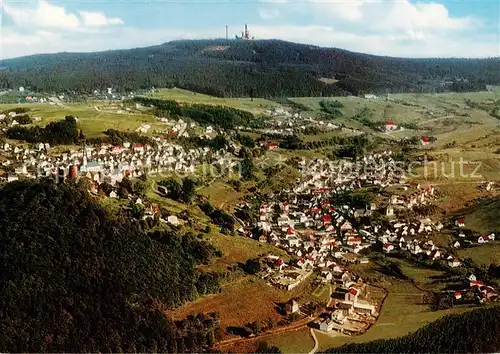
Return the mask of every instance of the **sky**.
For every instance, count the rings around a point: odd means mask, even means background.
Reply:
[[[466,57],[471,58],[500,56],[500,0],[438,0],[434,1],[392,0],[195,0],[0,0],[0,59],[40,53],[69,52],[80,52],[130,48],[154,45],[177,39],[224,38],[226,24],[231,38],[243,31],[244,23],[248,24],[250,35],[258,39],[278,39],[379,55],[406,57]]]

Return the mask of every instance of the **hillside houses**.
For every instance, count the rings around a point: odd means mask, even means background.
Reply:
[[[287,194],[289,199],[280,201],[270,200],[260,205],[258,219],[255,223],[259,232],[253,236],[263,242],[268,242],[287,251],[291,255],[299,260],[292,265],[299,269],[323,269],[327,263],[334,264],[345,262],[360,262],[361,258],[356,254],[378,242],[384,245],[384,252],[389,253],[400,249],[407,250],[416,255],[422,255],[442,259],[436,247],[421,240],[433,232],[439,231],[443,226],[428,219],[398,222],[394,218],[389,225],[373,223],[362,225],[358,222],[363,218],[370,218],[376,209],[386,209],[375,203],[370,203],[361,208],[346,204],[332,205],[336,198],[361,188],[372,187],[382,188],[397,187],[401,191],[384,201],[387,206],[403,211],[416,205],[430,202],[434,194],[434,187],[430,185],[424,188],[417,184],[407,184],[404,176],[397,170],[389,150],[364,156],[360,165],[356,166],[349,162],[331,163],[317,159],[312,161],[303,172],[294,189]],[[325,280],[330,275],[324,272]]]
[[[282,108],[276,108],[266,112],[268,116],[267,119],[260,123],[258,128],[253,128],[241,126],[237,128],[240,131],[250,131],[272,135],[290,136],[296,134],[304,134],[311,128],[317,131],[327,132],[336,130],[345,132],[356,135],[364,133],[361,131],[346,127],[341,124],[337,124],[308,116],[303,116],[299,113],[294,113]]]
[[[181,146],[156,137],[156,146],[125,143],[120,146],[106,144],[87,146],[80,150],[73,150],[65,153],[57,154],[50,153],[50,146],[46,144],[36,144],[31,148],[12,146],[6,142],[2,148],[7,161],[2,162],[4,166],[9,165],[14,167],[13,177],[34,178],[58,175],[75,178],[79,176],[85,176],[98,183],[107,182],[113,185],[125,176],[138,177],[146,173],[155,173],[170,172],[190,174],[195,172],[196,166],[208,163],[220,167],[221,172],[230,171],[233,162],[231,156],[224,151],[212,152],[209,147],[186,149]]]

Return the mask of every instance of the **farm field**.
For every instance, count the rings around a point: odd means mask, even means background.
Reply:
[[[490,102],[500,99],[500,92],[476,92],[478,93],[432,94],[391,94],[388,99],[368,99],[351,96],[347,97],[313,98],[290,98],[296,102],[304,105],[316,112],[320,112],[319,102],[323,100],[340,102],[345,107],[340,109],[343,113],[343,117],[334,120],[359,129],[359,123],[349,119],[365,106],[373,112],[371,120],[380,123],[391,121],[398,125],[411,123],[419,129],[376,134],[380,136],[399,138],[412,135],[432,135],[438,139],[433,147],[442,147],[454,141],[458,144],[468,144],[491,134],[494,129],[498,130],[500,123],[498,119],[492,117],[485,111],[475,108],[470,108],[466,103],[466,99],[476,102]],[[372,132],[368,127],[364,127],[363,131]]]
[[[220,98],[177,88],[172,89],[159,89],[158,92],[149,94],[148,96],[156,98],[174,100],[180,102],[205,104],[218,105],[224,105],[235,108],[249,111],[255,113],[262,113],[267,110],[278,107],[281,105],[275,102],[260,98]]]
[[[467,228],[480,233],[484,234],[500,230],[500,219],[499,215],[500,205],[500,196],[491,195],[489,198],[486,198],[474,203],[472,203],[455,215],[463,217]]]
[[[465,248],[460,250],[459,254],[461,258],[470,258],[476,263],[487,267],[491,264],[500,264],[500,242],[493,242],[475,247]]]
[[[438,291],[445,284],[432,284],[433,277],[437,277],[444,276],[445,272],[429,268],[421,267],[406,260],[398,259],[393,259],[401,265],[401,269],[404,273],[408,277],[413,280],[420,286],[424,287],[426,289]]]
[[[282,352],[286,354],[303,353],[308,353],[314,346],[314,342],[311,336],[309,328],[283,334],[276,338],[271,337],[271,338],[266,340],[267,344],[271,346],[275,346],[279,348]]]

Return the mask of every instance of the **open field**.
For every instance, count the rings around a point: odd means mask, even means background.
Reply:
[[[460,250],[459,253],[460,257],[464,259],[466,258],[470,258],[477,264],[483,265],[487,267],[491,264],[500,264],[500,242],[497,241],[486,244],[474,247],[466,248]]]
[[[447,150],[443,150],[437,155],[433,161],[429,160],[424,162],[415,162],[408,174],[414,179],[432,181],[435,183],[444,183],[452,181],[459,182],[468,182],[478,185],[484,181],[493,181],[500,180],[500,160],[496,157],[486,151],[482,152],[478,150],[474,151],[454,152],[449,155]]]
[[[220,208],[225,210],[229,209],[238,203],[243,194],[236,191],[229,185],[221,181],[215,181],[208,186],[203,188],[198,191],[199,194],[208,198],[215,207]]]
[[[39,117],[41,120],[37,125],[44,126],[50,122],[64,119],[65,116],[72,115],[79,118],[79,124],[84,133],[88,137],[102,136],[104,131],[108,129],[113,129],[130,132],[135,130],[143,123],[147,123],[151,125],[153,129],[162,127],[152,115],[135,112],[122,111],[120,114],[120,109],[107,108],[102,102],[91,102],[83,104],[69,104],[63,107],[46,104],[30,104],[8,105],[0,105],[0,110],[3,110],[16,107],[27,107],[31,109],[29,114],[33,118]]]
[[[489,102],[500,99],[500,92],[478,92],[472,93],[420,94],[391,94],[388,99],[367,99],[351,96],[347,97],[313,98],[291,98],[296,102],[307,106],[315,112],[320,112],[319,102],[323,100],[337,100],[345,106],[340,109],[345,115],[335,121],[360,129],[360,123],[349,119],[365,106],[372,111],[372,121],[377,122],[391,121],[397,124],[410,123],[418,128],[417,130],[408,130],[392,132],[388,134],[382,133],[375,133],[380,136],[399,138],[406,136],[432,135],[437,138],[434,147],[441,147],[454,141],[464,146],[491,134],[495,130],[499,131],[500,121],[492,117],[486,112],[477,108],[470,108],[464,100],[469,99],[475,102]],[[365,126],[362,130],[368,132],[374,132],[369,128]]]
[[[229,326],[243,326],[252,321],[267,321],[269,318],[279,322],[281,317],[277,310],[277,305],[288,300],[299,292],[301,287],[291,292],[281,291],[274,287],[268,285],[263,281],[255,277],[246,276],[238,278],[232,283],[224,285],[222,293],[206,296],[199,300],[188,303],[178,309],[174,310],[172,314],[174,318],[183,318],[192,313],[206,313],[215,311],[220,313],[221,323],[221,327],[224,329]]]
[[[392,259],[401,265],[401,269],[404,273],[406,275],[417,283],[419,287],[422,287],[429,290],[440,291],[444,284],[432,284],[432,277],[444,276],[445,272],[429,268],[420,267],[406,260],[400,259]]]
[[[330,101],[337,101],[343,104],[344,108],[339,109],[344,113],[344,117],[350,117],[354,115],[365,106],[372,110],[373,114],[372,120],[384,122],[387,120],[392,120],[396,123],[413,122],[417,120],[421,117],[421,113],[414,108],[416,107],[410,107],[389,101],[382,100],[366,99],[354,96],[349,96],[347,97],[313,97],[291,98],[295,102],[305,105],[316,111],[320,110],[319,102],[323,100]]]
[[[181,89],[174,88],[172,89],[161,89],[157,92],[148,95],[155,98],[175,100],[179,102],[194,103],[217,105],[224,105],[235,108],[249,111],[255,113],[262,113],[267,110],[281,106],[278,103],[260,98],[220,98],[203,94],[193,92]]]
[[[221,234],[217,232],[212,232],[204,238],[207,240],[222,252],[222,256],[215,261],[216,264],[210,268],[225,269],[229,266],[245,262],[246,260],[254,258],[261,255],[266,255],[270,253],[278,255],[282,255],[286,259],[286,253],[279,249],[266,243],[262,243],[247,237],[237,236],[232,236]],[[211,227],[216,229],[216,226]]]
[[[467,228],[480,233],[485,234],[491,232],[500,230],[500,219],[499,215],[500,205],[500,199],[498,195],[493,197],[483,199],[469,205],[464,209],[461,210],[455,215],[463,217]]]
[[[265,341],[271,346],[277,346],[283,353],[287,354],[304,353],[308,353],[314,346],[314,342],[310,334],[309,328],[305,328],[300,330],[283,334],[278,337],[272,337]]]

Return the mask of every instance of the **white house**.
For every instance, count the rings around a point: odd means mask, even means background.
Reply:
[[[178,217],[174,215],[171,215],[167,217],[167,222],[173,225],[178,225],[179,223]]]

